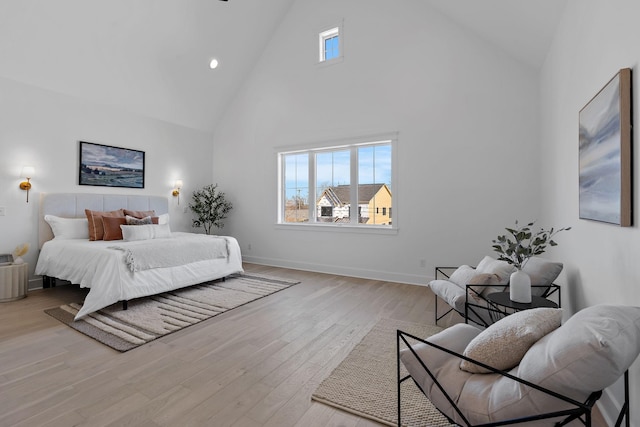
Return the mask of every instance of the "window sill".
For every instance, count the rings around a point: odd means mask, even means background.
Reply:
[[[390,235],[398,235],[398,229],[391,226],[365,226],[367,225],[356,226],[347,224],[341,225],[314,224],[310,223],[299,224],[278,223],[274,225],[276,229],[284,230],[288,230],[322,232],[353,233],[371,234]]]

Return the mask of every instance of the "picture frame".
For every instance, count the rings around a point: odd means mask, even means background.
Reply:
[[[579,117],[579,218],[614,224],[625,227],[632,226],[632,155],[631,68],[623,68],[580,110]]]
[[[78,181],[79,185],[136,188],[144,188],[145,182],[145,152],[143,151],[88,142],[79,141],[79,166]]]

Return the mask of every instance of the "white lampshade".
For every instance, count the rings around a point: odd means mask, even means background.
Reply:
[[[21,176],[19,177],[23,178],[27,178],[29,179],[33,177],[35,172],[34,167],[30,166],[24,166],[22,169]]]
[[[183,187],[183,181],[180,179],[179,179],[175,181],[174,187],[180,189]]]

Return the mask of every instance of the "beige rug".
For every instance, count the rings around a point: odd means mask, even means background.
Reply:
[[[313,395],[312,399],[378,422],[391,426],[397,426],[397,384],[396,333],[398,329],[419,337],[428,337],[443,329],[436,326],[417,324],[388,319],[381,319],[333,372],[330,376],[323,381]],[[403,426],[447,426],[451,425],[447,420],[420,391],[412,381],[408,380],[402,384],[402,414]],[[401,373],[403,377],[408,374],[403,366]]]
[[[75,329],[119,351],[127,351],[165,335],[218,315],[232,309],[287,288],[298,283],[275,278],[246,275],[234,275],[223,281],[209,282],[157,295],[129,301],[128,310],[122,310],[122,303],[117,303],[89,315],[77,322],[73,319],[83,304],[68,304],[46,310],[46,313]]]

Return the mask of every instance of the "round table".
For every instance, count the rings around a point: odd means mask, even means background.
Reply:
[[[486,298],[489,303],[509,309],[514,312],[543,307],[546,308],[558,308],[558,304],[545,298],[538,296],[532,296],[532,301],[529,303],[523,303],[515,302],[510,299],[510,292],[498,292],[489,294]],[[490,311],[492,319],[494,314],[498,314]],[[502,313],[506,315],[511,314],[505,311]],[[494,322],[500,319],[494,318]]]

